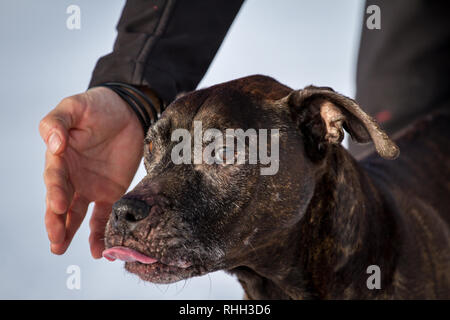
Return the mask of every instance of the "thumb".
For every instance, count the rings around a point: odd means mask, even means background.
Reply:
[[[70,128],[70,122],[67,120],[71,117],[61,111],[55,109],[46,116],[40,121],[39,128],[40,134],[42,138],[46,144],[49,150],[53,154],[59,154],[63,152],[67,144],[68,136],[68,132]]]
[[[79,118],[83,108],[79,108],[79,99],[74,99],[74,97],[65,98],[60,104],[42,119],[39,125],[39,131],[42,138],[47,145],[49,151],[53,154],[61,154],[66,148],[69,136],[69,130],[74,126],[74,119]]]
[[[50,134],[47,144],[48,148],[52,154],[57,154],[61,153],[64,149],[64,147],[62,147],[62,142],[66,139],[63,131],[61,130],[56,130]],[[62,140],[61,137],[61,133],[64,138]]]

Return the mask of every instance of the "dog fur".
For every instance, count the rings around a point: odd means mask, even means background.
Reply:
[[[248,299],[419,299],[450,298],[450,238],[449,231],[450,179],[449,113],[426,117],[393,142],[367,114],[352,100],[336,93],[330,88],[310,86],[302,90],[293,90],[268,77],[258,75],[243,78],[186,94],[169,105],[162,117],[149,131],[145,141],[145,155],[146,177],[121,200],[141,200],[151,208],[145,218],[130,222],[122,215],[112,214],[106,230],[106,247],[125,246],[157,259],[158,263],[147,265],[136,262],[126,262],[126,269],[147,281],[167,283],[220,270],[236,275]],[[272,176],[259,175],[259,165],[173,164],[170,155],[175,142],[169,137],[176,128],[192,129],[194,119],[202,122],[204,128],[280,129],[280,160],[278,173]],[[344,129],[358,142],[374,142],[377,152],[358,162],[340,145]],[[381,269],[381,288],[370,290],[367,286],[367,267],[375,264]]]

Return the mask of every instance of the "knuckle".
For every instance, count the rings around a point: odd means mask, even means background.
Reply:
[[[49,127],[49,120],[48,116],[46,116],[40,120],[38,128],[42,136],[48,129]]]
[[[102,231],[104,231],[104,225],[106,225],[107,221],[105,218],[96,216],[93,215],[90,220],[89,222],[90,230],[91,228],[91,233],[93,236],[97,236],[102,234]]]
[[[39,131],[41,135],[44,140],[48,138],[49,133],[54,130],[59,131],[61,130],[61,124],[63,127],[63,120],[56,116],[51,114],[49,114],[46,116],[40,121],[39,126]]]
[[[50,167],[51,168],[47,168],[44,172],[44,178],[45,182],[49,184],[52,183],[63,183],[65,179],[65,174],[64,170],[58,168]]]
[[[79,94],[71,96],[70,96],[63,99],[60,104],[65,105],[69,105],[75,107],[76,107],[80,106],[84,104],[84,100],[83,94]]]

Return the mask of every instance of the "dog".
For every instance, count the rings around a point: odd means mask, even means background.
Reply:
[[[450,298],[450,240],[449,231],[450,179],[449,114],[426,117],[393,142],[373,119],[353,100],[337,93],[330,88],[309,86],[301,90],[293,90],[269,77],[254,75],[185,94],[169,105],[158,122],[151,127],[145,140],[144,163],[148,173],[137,186],[115,203],[106,228],[104,258],[126,260],[125,269],[144,280],[156,283],[169,283],[223,269],[236,276],[243,288],[247,299],[423,299]],[[208,128],[278,129],[279,141],[279,168],[275,175],[261,175],[260,164],[173,163],[171,152],[176,144],[170,137],[174,130],[182,128],[192,133],[194,121],[201,121],[204,130]],[[357,162],[341,145],[345,130],[359,143],[373,142],[377,152]]]

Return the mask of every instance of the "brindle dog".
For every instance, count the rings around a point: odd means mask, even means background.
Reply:
[[[107,226],[105,258],[126,260],[126,269],[145,280],[157,283],[169,283],[218,270],[224,270],[236,275],[249,299],[420,299],[449,298],[450,252],[449,220],[450,190],[450,123],[448,114],[425,118],[393,143],[372,118],[363,112],[356,102],[325,87],[309,87],[295,91],[266,76],[251,76],[187,94],[171,104],[160,119],[149,131],[145,141],[145,164],[148,174],[135,188],[116,203]],[[177,142],[170,139],[174,129],[183,128],[193,132],[193,120],[202,121],[203,128],[279,129],[279,172],[274,175],[260,175],[260,164],[173,164],[170,151]],[[344,128],[354,140],[362,143],[373,141],[379,156],[375,153],[358,162],[340,145]],[[369,289],[367,267],[374,264],[380,268],[381,289]],[[393,162],[380,158],[395,159],[399,153],[398,144],[403,154]]]

